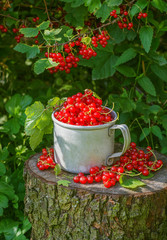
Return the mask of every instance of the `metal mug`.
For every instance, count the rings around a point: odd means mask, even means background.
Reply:
[[[79,126],[67,124],[59,121],[54,117],[54,112],[52,115],[52,119],[54,123],[54,150],[55,162],[59,164],[63,170],[73,173],[77,173],[82,172],[88,174],[91,167],[97,166],[100,167],[103,165],[112,165],[114,161],[114,158],[119,157],[127,150],[130,144],[131,139],[130,134],[128,127],[124,124],[116,125],[117,115],[113,110],[111,113],[113,121],[107,123],[102,125],[92,126]],[[124,141],[123,148],[121,152],[114,153],[114,144],[115,130],[120,129],[123,135]]]

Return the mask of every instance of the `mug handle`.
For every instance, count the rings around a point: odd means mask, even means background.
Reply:
[[[130,145],[131,139],[129,129],[127,125],[125,124],[122,124],[118,125],[113,125],[113,126],[109,128],[109,136],[111,131],[116,129],[120,129],[123,135],[124,140],[124,144],[123,147],[122,152],[120,152],[114,153],[107,157],[106,160],[106,165],[112,165],[114,161],[115,160],[111,158],[119,157],[124,154],[129,147]]]

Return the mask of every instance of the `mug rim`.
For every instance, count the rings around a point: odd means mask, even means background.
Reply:
[[[117,113],[114,111],[111,112],[111,114],[114,114],[114,119],[111,121],[101,125],[87,126],[81,126],[69,124],[58,121],[54,116],[54,113],[57,111],[55,110],[52,114],[52,119],[54,123],[62,127],[70,129],[81,130],[97,130],[99,129],[111,127],[113,125],[114,125],[117,119]],[[106,107],[107,109],[111,110],[110,108]]]

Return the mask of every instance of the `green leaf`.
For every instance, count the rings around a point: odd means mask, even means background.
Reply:
[[[163,127],[167,130],[167,115],[166,114],[161,117]]]
[[[44,132],[40,130],[38,129],[40,128],[35,127],[33,130],[33,132],[31,136],[30,137],[30,146],[33,151],[41,142],[43,137]]]
[[[148,179],[154,177],[154,173],[150,172],[148,176],[145,176],[141,174],[140,177],[142,179]]]
[[[9,154],[9,152],[7,148],[8,147],[4,147],[1,151],[0,149],[0,160],[2,161],[6,160]]]
[[[61,172],[61,168],[59,164],[56,164],[55,168],[54,169],[55,174],[56,176],[60,174]]]
[[[36,55],[40,53],[40,51],[37,45],[29,46],[26,44],[20,43],[16,45],[14,49],[15,50],[22,53],[26,53],[26,56],[28,59],[36,57]]]
[[[0,162],[0,176],[2,176],[6,173],[6,169],[4,164]],[[0,159],[1,159],[1,158],[0,157]]]
[[[68,187],[71,182],[67,180],[61,180],[57,181],[58,186],[59,185],[62,185]]]
[[[148,110],[150,110],[148,111],[154,114],[156,114],[161,110],[163,109],[158,105],[153,105],[151,106],[150,106]]]
[[[25,110],[26,107],[31,104],[32,100],[32,97],[28,95],[23,95],[21,99],[20,105],[22,110]]]
[[[47,101],[49,102],[48,103],[47,102],[48,106],[57,107],[55,106],[59,105],[60,99],[59,97],[55,97],[53,98]]]
[[[124,65],[119,65],[121,66],[116,67],[116,70],[120,72],[122,74],[127,77],[135,77],[136,75],[135,70],[134,72],[134,68]]]
[[[88,10],[91,14],[92,13],[98,10],[101,6],[101,1],[99,0],[85,0],[85,6],[89,7],[88,8]]]
[[[134,3],[131,9],[130,14],[132,17],[143,10],[146,6],[147,6],[148,2],[144,0],[139,0],[135,3]]]
[[[0,207],[0,216],[3,216],[3,208]]]
[[[129,41],[135,41],[133,40],[137,37],[137,33],[134,31],[128,31],[127,35],[126,36]]]
[[[128,96],[126,97],[122,95],[120,95],[122,96],[118,98],[117,101],[119,103],[121,110],[122,108],[122,113],[130,112],[134,110],[136,107],[136,105],[133,100],[128,97]]]
[[[134,189],[138,187],[141,187],[146,185],[146,184],[135,178],[129,178],[126,176],[122,175],[119,180],[121,186],[125,188]]]
[[[162,56],[160,55],[156,52],[150,52],[149,54],[149,58],[150,56],[152,60],[153,59],[155,63],[156,63],[161,66],[163,66],[167,64],[167,60]]]
[[[44,32],[44,38],[46,41],[50,41],[51,40],[56,41],[57,40],[56,35],[58,35],[62,30],[62,28],[56,28],[58,29],[46,30]],[[61,39],[60,36],[58,39],[62,40]]]
[[[34,127],[36,126],[36,127],[42,131],[43,129],[49,125],[52,125],[52,120],[51,115],[53,111],[51,107],[50,109],[44,109],[46,110],[42,113],[41,117],[36,120],[36,123]]]
[[[14,118],[9,119],[5,124],[5,126],[7,126],[10,130],[11,134],[17,134],[20,130],[21,124],[20,126],[19,119],[14,117]]]
[[[0,207],[3,208],[7,208],[8,206],[8,199],[6,195],[5,197],[5,195],[0,193]]]
[[[25,131],[27,135],[31,136],[33,132],[33,128],[35,127],[36,123],[36,122],[41,116],[44,110],[44,107],[42,103],[38,101],[35,102],[35,103],[28,107],[26,109],[25,113],[27,117],[25,123]]]
[[[31,230],[31,224],[28,219],[29,218],[25,218],[23,221],[22,230],[22,234],[25,234],[30,228]]]
[[[143,47],[147,53],[151,50],[150,49],[153,37],[153,28],[150,26],[144,26],[142,27],[141,27],[139,31],[139,35],[141,42],[143,46]]]
[[[37,60],[34,65],[34,72],[37,74],[39,74],[45,71],[45,69],[46,69],[57,66],[58,64],[58,63],[51,61],[53,60],[49,58],[45,58],[43,59]]]
[[[123,0],[108,0],[106,1],[108,6],[110,7],[111,6],[120,6],[118,5],[122,4]]]
[[[0,126],[0,132],[3,133],[8,133],[10,129],[6,126],[2,125],[4,126]]]
[[[24,37],[33,37],[37,36],[39,31],[38,32],[38,28],[21,28],[20,31],[23,35],[24,33]]]
[[[14,228],[18,228],[17,227],[19,224],[20,223],[16,221],[9,218],[5,218],[1,220],[0,223],[0,233],[7,233],[7,234],[13,229],[14,232]]]
[[[43,22],[39,25],[37,27],[39,31],[42,30],[44,30],[48,28],[50,24],[50,23],[49,19],[48,21],[45,21]]]
[[[162,135],[161,129],[157,126],[156,125],[151,127],[151,132],[156,136],[162,140],[163,136]]]
[[[117,24],[113,24],[113,25],[108,27],[107,29],[109,34],[112,38],[112,42],[115,44],[116,43],[118,44],[124,41],[126,37],[126,33],[119,28]]]
[[[156,96],[156,93],[155,88],[153,84],[149,78],[145,76],[142,77],[138,79],[138,83],[144,90],[145,91],[151,95],[154,96]]]
[[[1,181],[0,182],[0,193],[4,194],[5,195],[10,199],[8,200],[12,200],[15,199],[15,193],[12,186],[5,182]]]
[[[114,68],[115,62],[116,64],[117,57],[107,52],[103,52],[103,55],[99,55],[104,57],[101,57],[101,59],[99,59],[98,63],[94,69],[93,67],[92,75],[92,79],[95,80],[102,79],[113,76],[116,70]]]
[[[97,18],[101,18],[101,21],[102,23],[105,22],[110,15],[110,13],[113,9],[113,8],[108,6],[106,2],[104,2],[101,6],[96,12],[95,14]]]
[[[83,38],[82,38],[81,42],[87,44],[85,45],[89,45],[91,42],[91,38],[89,37],[85,37]]]
[[[151,2],[152,6],[156,8],[162,12],[167,12],[167,3],[165,1],[159,0],[152,0]]]
[[[17,236],[12,239],[13,240],[29,240],[25,237],[26,236],[22,234],[22,233],[18,235],[18,234],[17,232]]]
[[[53,133],[52,129],[53,131],[53,124],[49,124],[51,125],[47,125],[43,130],[44,134],[52,134]]]
[[[137,53],[136,52],[133,48],[128,48],[130,49],[125,50],[122,54],[118,59],[115,65],[116,66],[118,66],[131,60],[136,57]]]
[[[145,138],[150,134],[151,130],[150,128],[144,128],[143,127],[142,132],[139,138],[139,141],[141,141]]]
[[[88,13],[87,8],[84,6],[83,5],[75,8],[72,7],[71,4],[67,3],[64,8],[64,10],[65,10],[67,14],[65,16],[65,20],[70,24],[75,27],[79,26],[83,27],[84,26],[84,22],[86,17]]]
[[[69,38],[72,37],[73,29],[71,29],[67,31],[64,35],[64,36]]]
[[[161,79],[166,82],[167,82],[167,66],[160,66],[157,64],[152,64],[151,67],[151,69],[154,73],[155,74]]]
[[[20,111],[21,107],[20,109],[21,95],[19,94],[14,94],[16,95],[12,96],[10,100],[5,104],[5,108],[8,113],[12,115],[17,115]]]

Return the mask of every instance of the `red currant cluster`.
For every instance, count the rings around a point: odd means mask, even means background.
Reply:
[[[8,32],[8,30],[4,25],[0,25],[0,29],[2,33],[4,33]]]
[[[25,37],[24,36],[24,34],[19,34],[19,30],[21,28],[26,28],[26,26],[25,25],[21,25],[19,28],[19,29],[15,28],[12,29],[13,33],[17,34],[15,37],[16,42],[19,43],[20,43],[21,38]]]
[[[16,33],[16,36],[14,37],[17,43],[20,43],[22,37],[23,39],[24,35],[25,34],[20,34],[19,31],[21,28],[26,28],[26,27],[24,24],[22,25],[18,28],[13,28],[12,30],[15,35]],[[0,25],[0,29],[2,33],[4,33],[8,32],[8,30],[4,25]],[[32,20],[33,22],[37,22],[39,19],[39,17],[34,18]],[[37,44],[40,42],[37,40],[35,40],[35,44]],[[35,39],[38,38],[39,32],[38,35],[34,37]]]
[[[79,93],[77,93],[77,94],[67,98],[67,101],[65,101],[61,110],[57,111],[54,113],[54,117],[61,122],[73,125],[82,126],[89,126],[100,125],[104,124],[113,120],[112,116],[111,118],[110,110],[102,106],[102,100],[97,98],[93,96],[93,94],[91,90],[85,90],[85,94]]]
[[[144,13],[140,12],[137,17],[139,19],[143,18],[141,17],[146,18],[148,16],[147,13]]]
[[[91,46],[88,46],[82,42],[82,38],[80,37],[75,41],[71,42],[68,44],[64,44],[64,52],[62,53],[58,52],[52,53],[45,52],[45,56],[53,59],[51,60],[58,63],[59,63],[58,66],[51,68],[49,68],[49,72],[52,74],[57,72],[60,71],[65,71],[66,73],[70,73],[70,69],[73,67],[75,68],[79,65],[77,64],[80,60],[77,56],[77,55],[81,55],[83,59],[87,59],[88,60],[92,57],[96,57],[97,53],[93,50]],[[110,38],[107,32],[108,31],[101,31],[103,32],[99,35],[98,33],[95,33],[95,36],[92,37],[92,44],[95,48],[98,47],[98,42],[102,47],[106,47],[107,43],[107,39],[108,41]],[[75,57],[74,52],[78,52],[77,53]],[[66,53],[68,54],[66,56],[62,56]]]
[[[150,146],[147,147],[148,154],[143,152],[145,151],[136,149],[136,143],[132,142],[130,145],[130,147],[123,156],[121,156],[119,161],[118,161],[111,167],[102,166],[101,169],[97,166],[91,168],[90,171],[90,175],[86,176],[82,173],[81,172],[76,176],[73,179],[74,182],[84,184],[88,183],[90,184],[94,182],[103,182],[104,186],[107,188],[109,188],[115,185],[117,181],[119,181],[121,175],[131,175],[133,170],[134,175],[138,176],[139,175],[148,176],[151,171],[153,172],[159,170],[163,165],[163,164],[162,160],[159,160],[155,159],[155,161],[149,160],[152,155],[152,151]]]
[[[35,39],[35,44],[38,44],[39,42],[37,39],[38,37],[40,33],[39,31],[38,34],[38,35],[34,37],[36,40]]]
[[[87,59],[87,60],[91,58],[92,57],[94,57],[98,54],[91,48],[87,48],[87,45],[86,44],[82,44],[81,49],[79,51],[80,56],[81,55],[83,59]]]
[[[125,9],[124,8],[120,8],[120,14],[123,15],[124,15],[124,17],[120,16],[119,15],[120,20],[118,21],[117,22],[118,25],[120,29],[127,28],[129,30],[131,30],[132,26],[133,28],[133,23],[128,21],[130,20],[125,16],[128,16],[128,12],[123,10]],[[115,18],[119,17],[118,16],[116,13],[116,10],[114,10],[109,14]]]
[[[105,48],[107,44],[107,40],[111,39],[110,38],[110,36],[109,36],[107,31],[102,31],[101,34],[94,34],[96,35],[92,37],[92,44],[95,48],[98,47],[98,41],[100,45]]]
[[[33,17],[32,21],[35,22],[39,21],[40,18],[38,17],[34,18]]]
[[[54,161],[54,149],[52,148],[50,148],[47,152],[46,148],[43,148],[42,150],[42,154],[39,158],[37,164],[37,168],[38,166],[39,170],[44,170],[50,168],[55,168],[56,164]]]
[[[118,15],[116,10],[114,9],[111,13],[110,11],[110,16],[116,18],[120,17],[119,18],[119,21],[118,19],[117,23],[120,29],[128,28],[126,29],[131,30],[133,26],[133,24],[128,17],[129,14],[127,10],[126,12],[126,7],[125,5],[121,5],[120,8],[120,15]],[[148,17],[147,16],[147,13],[144,13],[140,12],[137,18],[140,19],[143,17],[144,18]]]
[[[51,60],[58,63],[59,63],[56,67],[52,68],[49,68],[49,72],[52,74],[57,72],[60,71],[65,71],[67,74],[70,73],[70,68],[74,67],[75,69],[78,66],[77,63],[80,59],[77,57],[76,57],[71,53],[68,54],[67,57],[62,56],[62,54],[60,52],[56,53],[51,53],[45,52],[45,56],[53,59]]]

